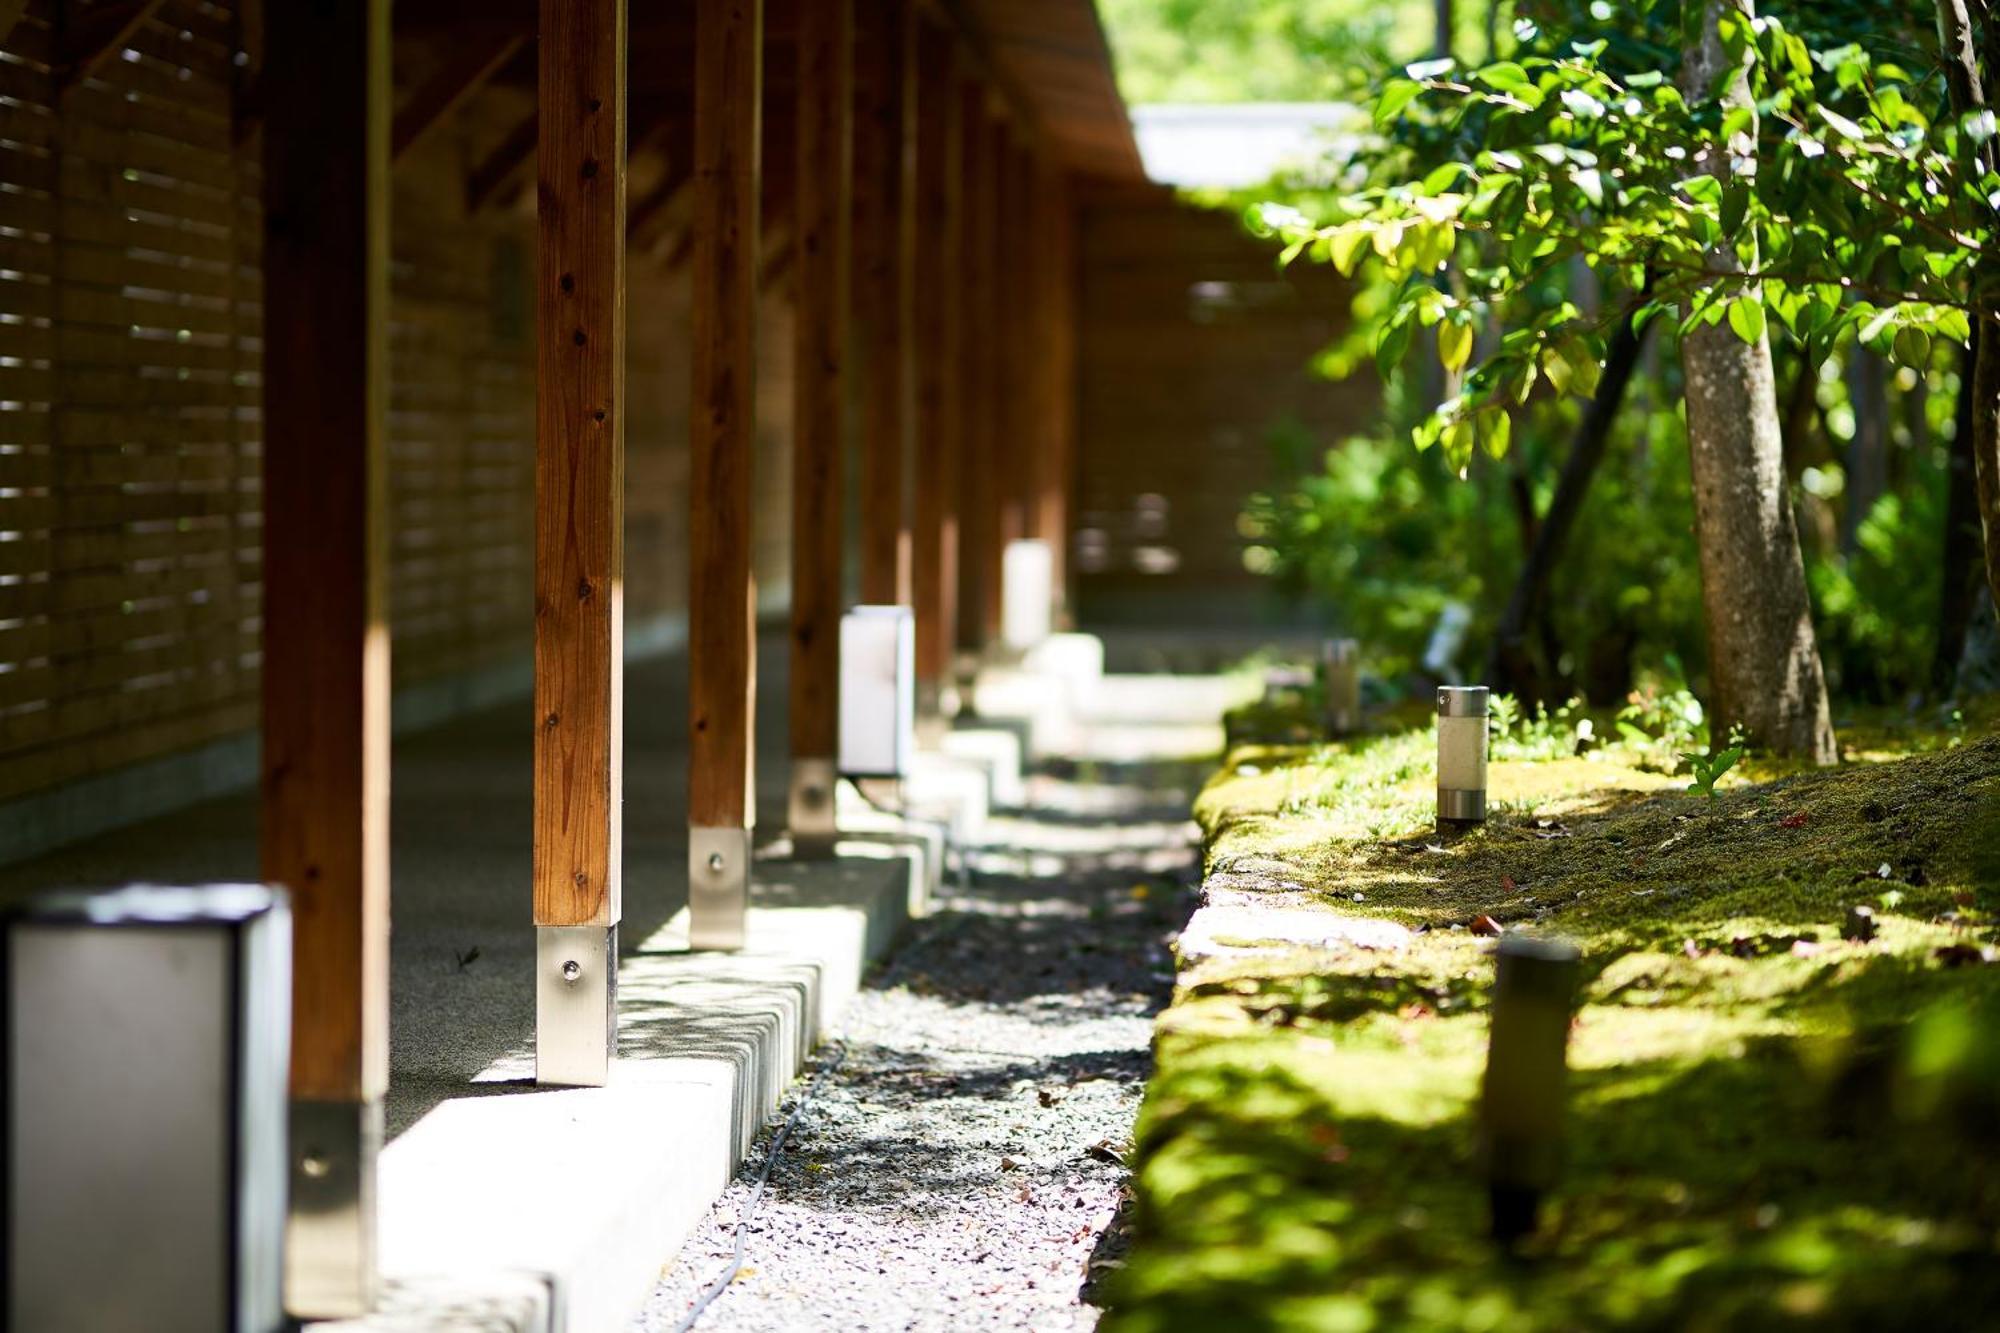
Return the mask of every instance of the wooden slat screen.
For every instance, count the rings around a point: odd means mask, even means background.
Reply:
[[[33,4],[0,53],[0,471],[0,799],[241,730],[255,718],[258,623],[257,244],[254,160],[232,137],[233,18],[217,6],[181,0],[163,6],[98,76],[57,95],[50,6]]]
[[[227,2],[168,0],[100,73],[57,96],[51,0],[36,0],[0,49],[0,802],[246,732],[256,726],[260,629],[260,237],[258,140],[235,135],[237,19]],[[526,659],[532,620],[533,216],[525,206],[500,201],[467,216],[466,176],[533,111],[527,89],[491,86],[426,137],[396,167],[393,206],[390,441],[391,609],[396,684],[406,686]],[[628,622],[675,615],[686,606],[687,273],[670,274],[657,258],[634,260],[629,385]],[[776,288],[761,303],[756,563],[761,587],[781,605],[788,557],[790,316]]]

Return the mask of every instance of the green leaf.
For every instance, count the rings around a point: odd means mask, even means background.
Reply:
[[[1335,229],[1328,238],[1328,253],[1331,262],[1342,277],[1352,277],[1358,266],[1364,249],[1370,241],[1370,230],[1366,223],[1355,222],[1345,224]]]
[[[1376,361],[1379,373],[1385,380],[1391,377],[1406,353],[1412,338],[1412,325],[1406,320],[1399,319],[1388,325],[1383,331],[1376,348]]]
[[[1573,380],[1573,369],[1565,354],[1565,348],[1558,346],[1548,346],[1541,353],[1541,370],[1559,396],[1570,393]]]
[[[1462,476],[1471,459],[1475,442],[1475,432],[1471,423],[1461,418],[1446,425],[1439,436],[1448,464]]]
[[[1505,456],[1509,448],[1511,433],[1511,416],[1501,409],[1487,409],[1478,413],[1474,419],[1479,444],[1490,457],[1497,459]]]
[[[1470,325],[1447,320],[1438,324],[1437,341],[1440,360],[1447,372],[1456,372],[1463,368],[1469,360],[1474,341],[1474,332]]]
[[[1741,227],[1747,213],[1751,192],[1747,184],[1733,183],[1724,191],[1719,221],[1722,235],[1727,238],[1736,235]]]
[[[1761,299],[1754,295],[1743,295],[1732,300],[1728,307],[1728,321],[1732,329],[1745,344],[1753,344],[1764,338],[1767,332],[1766,313]]]
[[[1374,113],[1374,122],[1377,128],[1385,128],[1396,119],[1413,100],[1423,91],[1421,84],[1406,80],[1393,80],[1386,85],[1378,97]]]

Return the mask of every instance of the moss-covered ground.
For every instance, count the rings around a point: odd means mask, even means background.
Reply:
[[[1432,830],[1432,734],[1420,726],[1337,745],[1239,743],[1199,799],[1210,885],[1399,922],[1418,932],[1404,949],[1331,953],[1275,948],[1187,964],[1158,1034],[1158,1062],[1136,1143],[1137,1242],[1116,1288],[1113,1329],[2000,1328],[2000,784],[2000,737],[1979,718],[1947,731],[1853,727],[1849,762],[1827,771],[1731,773],[1711,801],[1632,746],[1573,756],[1566,744],[1493,764],[1494,815],[1482,830],[1446,840]],[[1567,1166],[1538,1236],[1510,1255],[1490,1241],[1475,1127],[1496,927],[1562,934],[1583,946],[1586,978],[1571,1038]],[[1875,912],[1874,938],[1844,939],[1850,908]],[[1267,708],[1248,733],[1297,735]]]

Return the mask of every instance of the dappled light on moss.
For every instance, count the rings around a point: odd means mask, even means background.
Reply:
[[[1158,1037],[1159,1062],[1139,1131],[1139,1237],[1108,1326],[1117,1329],[1973,1328],[2000,1324],[2000,965],[1983,963],[2000,879],[2000,739],[1986,733],[1923,739],[1882,734],[1907,757],[1812,772],[1752,766],[1705,799],[1674,778],[1607,753],[1494,764],[1497,814],[1483,830],[1444,839],[1430,825],[1429,730],[1419,728],[1337,744],[1239,745],[1198,800],[1212,887],[1402,923],[1420,932],[1401,950],[1287,948],[1188,961]],[[1491,943],[1467,927],[1481,915],[1579,940],[1588,970],[1570,1046],[1571,1098],[1565,1181],[1523,1259],[1504,1259],[1490,1242],[1473,1123],[1486,1039]],[[1873,939],[1843,939],[1846,912],[1857,903],[1876,909]]]

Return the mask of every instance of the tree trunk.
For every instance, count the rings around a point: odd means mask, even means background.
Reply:
[[[1888,373],[1883,357],[1857,344],[1852,350],[1847,367],[1847,384],[1854,417],[1854,432],[1848,446],[1845,463],[1845,494],[1839,547],[1844,554],[1853,554],[1860,528],[1883,493],[1887,480],[1889,433]]]
[[[1533,542],[1495,634],[1486,675],[1498,690],[1524,695],[1539,694],[1538,678],[1527,656],[1526,644],[1529,627],[1541,620],[1551,576],[1563,553],[1589,487],[1608,447],[1610,431],[1616,419],[1644,344],[1645,329],[1634,330],[1630,316],[1621,318],[1608,348],[1604,368],[1590,404],[1579,425],[1546,513],[1535,526]]]
[[[1980,326],[1974,325],[1972,340],[1962,359],[1953,438],[1947,466],[1947,500],[1941,566],[1941,588],[1937,634],[1931,677],[1933,693],[1942,698],[1953,694],[1970,622],[1982,600],[1980,516],[1974,474],[1973,429],[1975,368],[1985,336]]]
[[[1977,354],[1974,359],[1970,440],[1978,509],[1983,529],[1983,561],[1988,588],[1996,611],[2000,611],[2000,337],[1986,336],[1976,340]],[[1989,70],[1996,62],[1996,47],[2000,47],[2000,24],[1988,22],[1982,35],[1974,27],[1966,0],[1936,0],[1943,64],[1954,107],[1963,115],[1987,106],[1980,65],[1982,50]],[[2000,283],[2000,263],[1989,257],[1981,260],[1975,271],[1973,285],[1976,304],[1989,299]],[[1990,149],[1984,146],[1975,149],[1974,167],[1982,170],[1990,165]]]
[[[1683,339],[1684,388],[1714,708],[1713,735],[1718,746],[1733,727],[1741,727],[1759,748],[1824,764],[1838,758],[1786,475],[1769,336],[1746,343],[1724,322],[1691,329]],[[1716,25],[1725,4],[1749,19],[1755,16],[1751,0],[1706,0],[1701,39],[1685,53],[1684,89],[1691,101],[1703,98],[1729,67]],[[1741,66],[1728,73],[1720,95],[1726,109],[1755,109]],[[1711,254],[1711,262],[1726,269],[1742,267],[1732,240],[1726,240]]]

